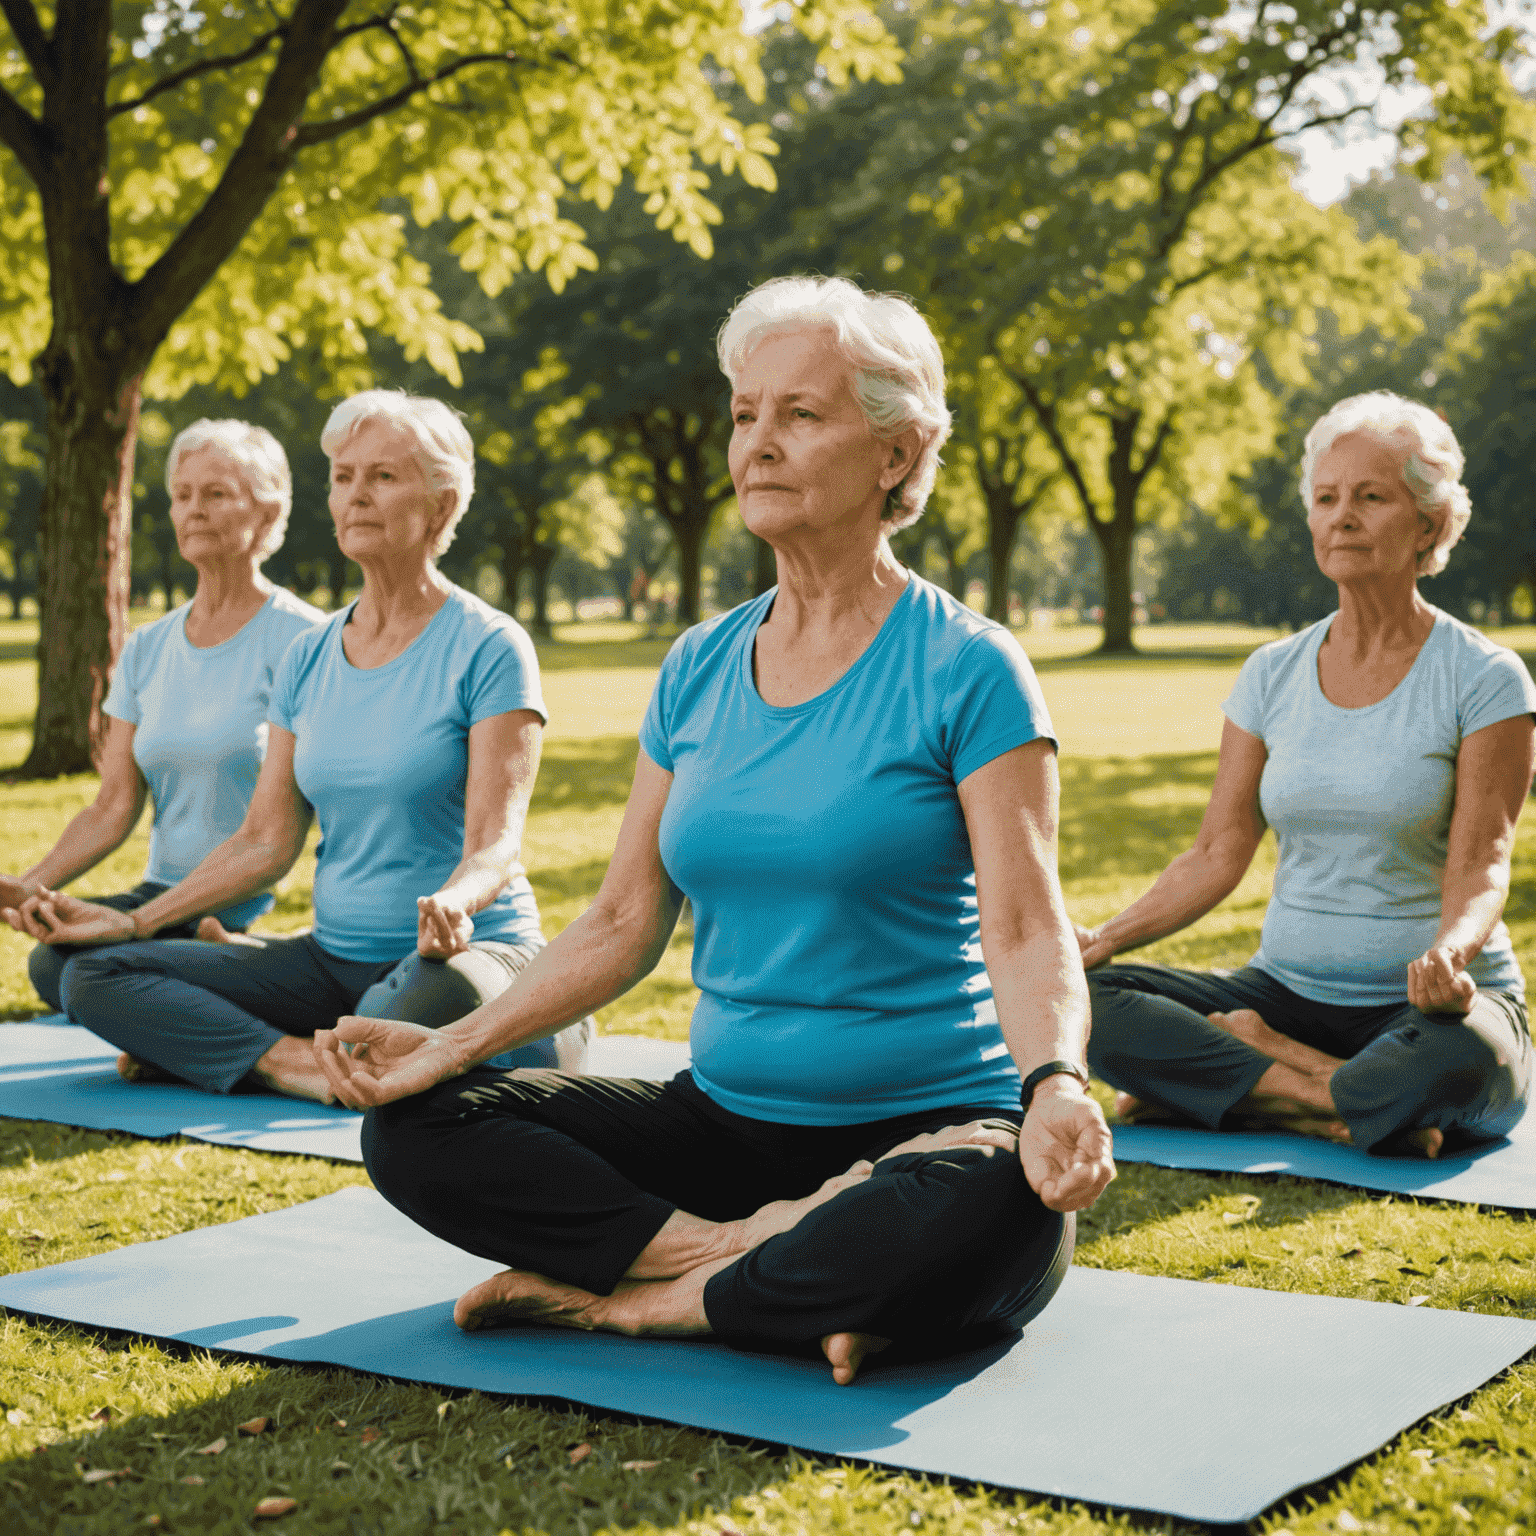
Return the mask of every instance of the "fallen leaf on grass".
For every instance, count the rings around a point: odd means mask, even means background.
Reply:
[[[41,1232],[31,1231],[17,1234],[17,1240],[24,1244],[38,1244],[48,1241],[47,1236]]]
[[[159,1529],[163,1524],[163,1517],[158,1514],[149,1514],[144,1517],[143,1524],[152,1529]]]
[[[1398,1267],[1398,1272],[1402,1274],[1423,1277],[1428,1277],[1428,1272],[1422,1270],[1408,1265],[1402,1265]]]
[[[332,1427],[339,1429],[346,1429],[349,1421],[339,1418],[335,1418],[332,1422]]]
[[[194,1475],[190,1475],[181,1479],[182,1484],[190,1486],[205,1486],[205,1480],[200,1476]]]
[[[28,1422],[29,1418],[25,1411],[19,1408],[12,1408],[6,1412],[6,1421],[13,1426],[18,1426]]]
[[[1336,1518],[1336,1523],[1339,1529],[1347,1531],[1356,1532],[1364,1529],[1363,1523],[1350,1511],[1346,1509],[1340,1512]]]
[[[89,1420],[97,1422],[105,1422],[111,1419],[112,1413],[110,1406],[104,1405],[99,1407],[89,1415]]]
[[[1409,1297],[1405,1305],[1412,1307],[1416,1307],[1424,1305],[1431,1298],[1427,1295],[1415,1295]]]
[[[227,1448],[228,1440],[221,1436],[207,1446],[197,1449],[192,1453],[202,1456],[212,1456],[220,1454]]]
[[[330,1470],[335,1476],[353,1470],[351,1464],[339,1459],[331,1464]]]
[[[256,1519],[273,1519],[286,1515],[297,1507],[298,1502],[294,1497],[280,1496],[269,1496],[259,1501],[252,1512]]]
[[[365,1445],[374,1443],[384,1437],[382,1431],[373,1426],[367,1426],[360,1432],[360,1443]]]
[[[237,1426],[238,1433],[250,1436],[260,1435],[268,1428],[271,1420],[264,1416],[251,1419]]]
[[[1473,1518],[1470,1511],[1463,1505],[1458,1502],[1450,1505],[1450,1512],[1459,1519],[1465,1521],[1470,1522]]]
[[[82,1472],[81,1481],[87,1484],[96,1484],[117,1478],[133,1475],[129,1467],[119,1469],[93,1469]]]
[[[1339,1254],[1339,1258],[1350,1258],[1358,1256],[1363,1253],[1363,1249],[1359,1247],[1354,1247]]]
[[[630,1471],[645,1471],[650,1470],[662,1464],[661,1460],[631,1460],[621,1464],[623,1470]]]
[[[1223,1223],[1229,1226],[1233,1226],[1251,1221],[1261,1206],[1261,1197],[1249,1195],[1241,1197],[1241,1210],[1222,1212]]]
[[[451,1400],[445,1400],[438,1405],[436,1410],[436,1414],[439,1419],[446,1419],[452,1410],[453,1404]]]
[[[571,1449],[569,1453],[569,1463],[574,1466],[583,1460],[591,1454],[592,1448],[591,1443],[582,1443]]]

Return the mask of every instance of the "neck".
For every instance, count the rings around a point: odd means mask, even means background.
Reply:
[[[437,610],[450,586],[422,551],[417,550],[402,558],[359,562],[364,578],[352,621],[372,630],[385,630],[393,624],[406,622]]]
[[[1341,583],[1339,587],[1339,610],[1328,637],[1361,652],[1423,642],[1434,623],[1434,609],[1419,594],[1415,581],[1404,583]]]
[[[854,612],[882,620],[906,584],[909,575],[897,560],[877,527],[870,538],[775,546],[778,588],[771,621],[800,628],[835,621]]]
[[[197,566],[198,580],[192,603],[193,614],[200,621],[208,621],[230,611],[238,611],[261,604],[274,589],[274,584],[262,575],[255,560],[247,556],[235,560]]]

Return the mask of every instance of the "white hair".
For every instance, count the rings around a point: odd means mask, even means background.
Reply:
[[[292,475],[285,451],[275,437],[263,427],[232,419],[216,420],[202,418],[182,430],[172,441],[166,460],[166,488],[174,496],[173,483],[181,460],[190,453],[211,447],[235,462],[252,500],[262,508],[276,508],[275,518],[255,551],[259,563],[271,557],[283,544],[292,504]]]
[[[373,389],[348,397],[333,410],[320,436],[320,446],[329,459],[363,424],[377,422],[403,432],[411,439],[413,456],[432,494],[452,489],[457,499],[429,554],[435,560],[447,551],[473,494],[475,474],[473,442],[460,413],[436,398],[414,396],[402,390]]]
[[[914,524],[924,509],[940,464],[939,453],[951,430],[951,414],[946,407],[943,357],[930,327],[912,303],[899,295],[868,293],[847,279],[798,276],[765,281],[739,301],[722,326],[716,342],[721,370],[733,384],[754,347],[773,333],[817,326],[832,330],[837,347],[853,371],[852,390],[872,434],[888,440],[915,426],[922,433],[922,444],[906,477],[887,494],[882,526],[889,532]]]
[[[1314,423],[1305,440],[1301,479],[1302,498],[1310,510],[1316,465],[1341,436],[1360,432],[1402,455],[1402,476],[1421,513],[1438,528],[1434,544],[1419,556],[1418,574],[1435,576],[1445,569],[1451,550],[1463,535],[1471,514],[1470,494],[1459,480],[1465,464],[1463,452],[1449,424],[1428,406],[1387,391],[1375,391],[1343,399]]]

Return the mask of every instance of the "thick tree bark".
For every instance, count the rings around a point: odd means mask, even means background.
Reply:
[[[520,553],[504,552],[499,563],[499,568],[502,579],[503,589],[501,607],[516,619],[524,561]]]
[[[698,623],[701,616],[701,561],[707,526],[707,512],[703,519],[670,520],[676,546],[679,572],[679,594],[676,618],[681,625],[688,626]]]
[[[550,571],[560,552],[558,545],[535,543],[528,557],[528,566],[532,575],[532,594],[534,610],[529,628],[533,634],[544,639],[552,639],[552,627],[548,616],[549,582]]]
[[[1127,519],[1117,516],[1111,521],[1091,520],[1090,524],[1100,550],[1104,592],[1103,636],[1100,652],[1106,654],[1128,655],[1137,653],[1132,631],[1132,561],[1135,531],[1134,517]]]
[[[1005,625],[1009,622],[1011,567],[1018,531],[1025,509],[1015,506],[1011,495],[994,498],[988,495],[988,617]]]

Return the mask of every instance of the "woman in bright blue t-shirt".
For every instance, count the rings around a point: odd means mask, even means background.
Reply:
[[[318,1038],[320,1056],[341,1101],[369,1108],[364,1158],[385,1198],[449,1242],[512,1266],[461,1299],[455,1316],[466,1329],[526,1319],[639,1333],[715,1334],[755,1348],[822,1349],[841,1383],[888,1343],[948,1351],[1024,1324],[1052,1297],[1072,1252],[1072,1212],[1091,1203],[1113,1175],[1107,1127],[1084,1085],[1085,988],[1054,870],[1055,742],[1031,668],[1010,635],[896,564],[884,535],[920,515],[949,423],[938,344],[910,304],[836,280],[792,279],[766,285],[744,300],[721,333],[721,363],[734,388],[731,469],[746,525],[776,548],[777,589],[682,636],[664,664],[642,732],[635,781],[613,861],[596,900],[499,1000],[438,1034],[354,1018]],[[491,1072],[476,1063],[551,1031],[633,986],[663,954],[686,895],[694,916],[693,1068],[666,1084]]]
[[[263,577],[261,567],[282,545],[292,503],[291,473],[283,448],[267,430],[244,422],[199,420],[176,435],[167,454],[166,483],[179,554],[198,572],[193,598],[127,637],[102,706],[99,790],[92,804],[73,818],[51,850],[18,877],[0,877],[0,904],[23,929],[18,909],[83,875],[122,844],[138,824],[147,798],[153,809],[148,863],[139,885],[96,900],[120,911],[132,911],[175,884],[239,827],[253,795],[267,741],[267,712],[274,673],[293,637],[325,618],[323,613]],[[188,939],[213,919],[215,933],[238,932],[274,905],[271,894],[263,890],[231,906],[189,914],[174,932]],[[38,994],[51,1008],[60,1009],[62,975],[74,949],[40,942],[29,955],[28,972]]]
[[[545,715],[533,645],[516,621],[449,583],[435,570],[473,489],[473,445],[458,416],[440,402],[373,390],[338,405],[320,440],[331,461],[331,508],[340,549],[365,575],[359,599],[289,648],[272,686],[266,761],[244,824],[177,885],[126,915],[61,898],[37,910],[32,925],[44,941],[109,942],[112,948],[74,960],[63,991],[68,1015],[122,1048],[126,1075],[166,1074],[218,1093],[257,1085],[301,1097],[331,1097],[310,1045],[315,1031],[353,1012],[444,1025],[497,996],[544,943],[535,898],[517,855],[537,767]],[[289,868],[301,851],[312,811],[320,821],[311,933],[218,946],[152,938],[165,926],[265,887]],[[590,1025],[580,1022],[519,1056],[519,1064],[582,1067]]]

